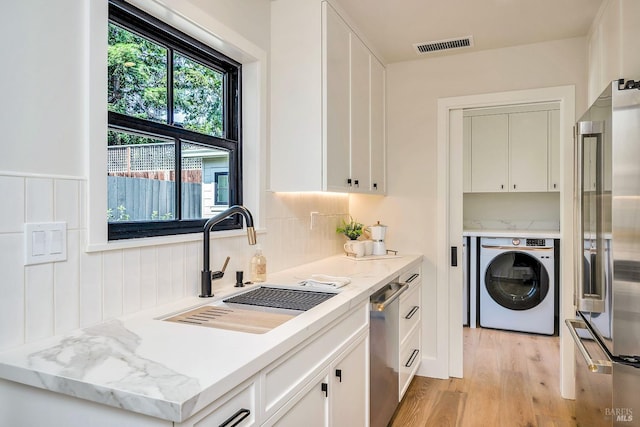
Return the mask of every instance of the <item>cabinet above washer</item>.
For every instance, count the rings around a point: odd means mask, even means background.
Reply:
[[[385,67],[328,1],[312,0],[279,0],[271,3],[271,90],[270,189],[274,191],[324,191],[384,194],[386,190],[385,145]]]

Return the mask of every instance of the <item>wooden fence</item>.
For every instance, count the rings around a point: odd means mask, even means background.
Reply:
[[[115,176],[108,176],[108,211],[109,221],[124,221],[174,219],[176,214],[174,206],[175,194],[175,183],[171,181]],[[202,185],[198,183],[182,182],[182,219],[191,219],[202,218]]]

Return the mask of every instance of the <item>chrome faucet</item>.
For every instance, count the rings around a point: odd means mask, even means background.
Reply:
[[[201,273],[201,293],[199,297],[204,298],[213,296],[212,289],[212,280],[223,278],[224,270],[213,272],[210,271],[210,231],[214,226],[228,217],[235,214],[241,214],[244,218],[247,230],[248,243],[251,245],[256,245],[256,235],[253,222],[252,214],[244,206],[234,205],[217,215],[209,219],[204,225],[203,242],[203,269]]]

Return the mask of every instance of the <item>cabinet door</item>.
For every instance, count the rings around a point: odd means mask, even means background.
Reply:
[[[471,159],[472,145],[471,147],[472,139],[472,134],[471,136],[472,129],[471,125],[472,117],[464,117],[463,120],[463,192],[472,192],[472,179],[471,175],[472,165]]]
[[[323,127],[326,133],[324,142],[326,155],[324,159],[323,172],[325,174],[326,190],[343,191],[348,190],[347,181],[350,177],[350,104],[349,100],[350,86],[350,29],[330,5],[323,3],[325,8],[325,43],[323,47],[325,55],[324,72],[325,85],[324,100],[324,122]],[[304,161],[304,158],[293,161]],[[302,145],[306,141],[300,141]]]
[[[370,187],[370,109],[370,52],[355,34],[351,33],[351,75],[350,79],[351,119],[350,123],[351,129],[351,178],[353,182],[353,191],[369,191]]]
[[[372,56],[371,61],[371,147],[370,159],[371,157],[371,192],[375,194],[384,194],[386,191],[386,137],[385,114],[385,70],[383,66],[376,58]]]
[[[560,110],[552,110],[548,112],[549,157],[548,164],[549,172],[548,191],[555,192],[560,191],[560,114]]]
[[[507,191],[508,181],[508,152],[509,148],[508,115],[504,114],[478,116],[472,117],[471,127],[472,139],[472,192],[492,192]]]
[[[510,186],[509,191],[524,192],[547,192],[547,164],[548,158],[547,154],[548,144],[547,111],[536,111],[535,112],[517,113],[509,114],[509,126]]]
[[[331,409],[331,426],[358,427],[367,425],[367,395],[368,339],[368,335],[364,335],[355,346],[351,346],[344,355],[332,364],[331,372],[333,376],[329,393]]]
[[[278,418],[279,414],[274,417],[278,419],[273,423],[269,422],[265,424],[281,427],[329,427],[329,401],[328,397],[329,389],[329,379],[325,370],[323,376],[317,377],[294,398],[291,406],[287,405],[282,412],[282,416]]]

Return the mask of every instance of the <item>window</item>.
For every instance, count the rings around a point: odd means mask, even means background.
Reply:
[[[121,0],[110,0],[109,5],[108,64],[108,127],[107,214],[109,240],[200,232],[207,219],[231,205],[242,203],[240,120],[240,64]],[[241,228],[240,218],[234,216],[219,224],[215,229]]]

